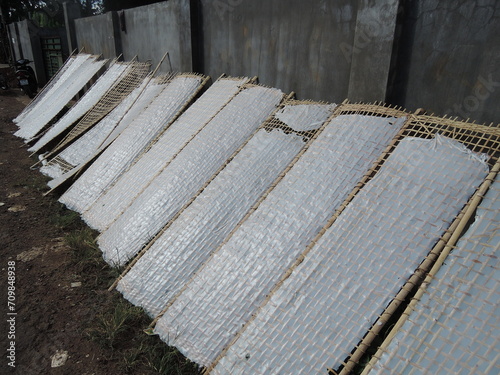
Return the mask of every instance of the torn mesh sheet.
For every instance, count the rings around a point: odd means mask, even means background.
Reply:
[[[177,113],[187,102],[200,86],[202,78],[197,76],[178,76],[166,84],[160,85],[153,85],[148,92],[154,98],[145,110],[141,112],[117,138],[70,188],[59,200],[69,208],[78,212],[82,212],[90,206],[126,169],[144,149],[170,122]],[[154,88],[157,88],[159,92],[155,92]]]
[[[73,72],[71,78],[66,79],[63,85],[54,86],[51,91],[55,90],[54,95],[47,97],[43,104],[32,110],[29,115],[22,121],[17,124],[21,127],[14,135],[27,139],[32,138],[38,134],[64,107],[83,87],[103,66],[108,60],[96,61],[92,59],[87,59],[79,66],[77,71]],[[69,72],[73,65],[66,71]]]
[[[275,116],[276,118],[285,123],[295,131],[308,131],[316,128],[324,122],[324,117],[329,114],[329,110],[328,106],[317,104],[301,104],[299,105],[286,106],[278,111]]]
[[[194,103],[189,107],[183,115],[179,117],[149,150],[137,160],[135,164],[125,173],[82,215],[84,219],[90,227],[103,231],[120,215],[149,184],[171,161],[179,152],[212,118],[238,92],[240,86],[248,80],[244,79],[219,79]]]
[[[39,170],[44,174],[53,178],[57,178],[61,176],[69,170],[79,165],[96,152],[103,143],[130,109],[150,81],[146,78],[141,85],[133,90],[120,104],[96,125],[88,131],[82,136],[52,159]]]
[[[487,164],[472,155],[464,148],[458,149],[450,138],[442,141],[407,138],[402,140],[374,178],[364,186],[283,284],[257,313],[254,319],[218,363],[213,373],[222,374],[320,373],[327,368],[337,369],[368,330],[390,301],[426,256],[488,173]]]
[[[313,238],[376,160],[404,123],[404,118],[397,119],[356,115],[344,115],[333,118],[317,138],[260,205],[242,224],[229,239],[202,267],[156,325],[155,331],[165,341],[177,347],[190,359],[204,366],[211,364],[260,304],[279,278]]]
[[[98,243],[104,258],[109,264],[122,265],[137,253],[198,191],[226,161],[251,135],[276,108],[283,96],[281,90],[257,86],[252,86],[240,92],[203,128],[135,200],[132,204],[110,227],[98,237]]]
[[[54,77],[43,87],[39,93],[23,110],[13,121],[16,124],[23,121],[31,112],[34,108],[43,108],[44,102],[45,104],[50,96],[57,92],[57,88],[63,84],[66,79],[68,79],[81,64],[88,59],[95,59],[96,57],[89,54],[78,54],[80,55],[71,56],[65,63]]]
[[[500,184],[498,176],[476,211],[475,221],[450,253],[444,263],[428,285],[422,297],[372,370],[369,375],[393,373],[403,374],[500,374],[500,311],[497,304],[500,299]]]
[[[115,63],[103,74],[99,78],[90,88],[78,102],[73,105],[65,115],[53,125],[49,129],[28,151],[35,152],[39,150],[49,142],[59,135],[77,121],[91,109],[123,74],[128,67],[126,64]]]
[[[270,133],[261,129],[234,158],[156,241],[119,283],[118,288],[129,301],[144,308],[150,315],[155,316],[159,314],[170,300],[182,287],[199,267],[222,242],[270,184],[284,169],[305,143],[296,134],[286,135],[280,130],[273,129]],[[328,117],[332,107],[327,105],[315,106],[318,111],[309,111],[310,122],[316,122],[318,128]]]

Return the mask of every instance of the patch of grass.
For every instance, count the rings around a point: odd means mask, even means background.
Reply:
[[[156,372],[163,375],[168,375],[173,374],[184,375],[201,374],[201,369],[194,363],[185,358],[176,348],[167,346],[167,345],[158,339],[156,344],[150,344],[147,348],[145,355],[148,367],[149,367]]]
[[[127,349],[122,352],[122,357],[123,359],[121,363],[122,368],[125,373],[133,373],[137,368],[143,364],[143,352],[147,349],[141,344],[137,346],[137,345],[129,349]]]
[[[85,228],[74,230],[66,234],[65,239],[66,243],[72,249],[74,261],[78,264],[90,264],[101,263],[101,253],[95,241],[95,232],[86,226]]]
[[[47,184],[50,178],[42,174],[37,172],[33,172],[21,180],[13,184],[13,187],[21,187],[26,189],[30,189],[38,191],[44,191],[48,190]]]
[[[51,223],[55,226],[60,229],[65,229],[65,230],[77,227],[77,226],[81,226],[81,222],[79,214],[77,212],[65,209],[62,207],[50,217]]]
[[[123,300],[119,300],[109,310],[98,315],[94,327],[87,330],[87,333],[92,340],[98,342],[102,347],[115,348],[124,341],[128,341],[129,336],[133,334],[135,327],[143,322],[143,310]]]
[[[79,274],[83,286],[91,299],[95,309],[89,316],[88,321],[84,322],[82,328],[85,335],[91,340],[97,343],[109,353],[110,360],[116,361],[121,368],[123,373],[134,374],[167,374],[192,375],[201,373],[200,368],[194,363],[185,358],[177,349],[168,346],[157,337],[145,334],[144,330],[150,322],[150,318],[144,313],[143,309],[132,305],[117,292],[110,293],[104,290],[123,272],[121,267],[111,267],[102,259],[102,253],[98,247],[95,240],[98,233],[85,226],[78,218],[78,214],[69,211],[62,207],[57,207],[53,224],[66,229],[76,227],[65,235],[65,242],[72,250],[72,258],[75,272]]]
[[[101,311],[92,322],[92,327],[85,330],[88,337],[102,347],[111,350],[113,354],[113,359],[119,363],[124,373],[150,373],[170,375],[174,374],[185,375],[201,374],[200,368],[194,363],[185,358],[176,348],[169,347],[156,336],[149,336],[144,333],[144,329],[149,323],[150,319],[141,308],[134,306],[124,299],[116,292],[108,299],[106,308],[100,307]]]

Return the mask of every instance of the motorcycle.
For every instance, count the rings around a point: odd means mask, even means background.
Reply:
[[[32,99],[37,93],[38,85],[34,71],[28,64],[33,62],[27,59],[20,59],[15,62],[16,75],[19,85],[24,93]]]

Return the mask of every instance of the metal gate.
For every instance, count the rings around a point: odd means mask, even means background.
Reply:
[[[41,39],[43,57],[46,76],[47,80],[48,80],[57,72],[59,68],[63,63],[63,58],[61,42],[61,37],[46,37]]]

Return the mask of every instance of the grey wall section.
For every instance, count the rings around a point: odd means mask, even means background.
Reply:
[[[200,30],[202,41],[203,72],[215,78],[223,73],[238,76],[258,76],[261,83],[279,88],[286,92],[295,91],[298,98],[305,98],[338,102],[347,97],[352,56],[342,53],[342,48],[353,44],[356,25],[357,1],[347,0],[330,1],[318,0],[303,1],[299,0],[221,0],[217,1],[201,0],[200,8],[202,23]]]
[[[165,53],[168,52],[173,71],[192,71],[190,9],[188,1],[180,0],[171,0],[171,1],[153,4],[124,11],[124,15],[120,19],[120,28],[124,59],[129,61],[137,54],[140,61],[151,60],[153,67],[157,65]],[[161,66],[160,71],[167,72],[171,68],[166,60]],[[123,20],[126,31],[123,31]]]
[[[352,101],[359,101],[370,102],[383,100],[386,98],[395,31],[399,2],[398,0],[375,1],[371,0],[359,0],[355,34],[352,47],[344,46],[343,54],[351,56],[351,64],[349,82],[349,88],[347,98]]]
[[[16,34],[12,37],[15,38],[14,45],[16,45],[20,55],[16,55],[16,60],[21,58],[28,59],[34,61],[34,52],[32,46],[33,33],[28,21],[24,20],[17,23],[16,28]]]
[[[78,49],[84,48],[86,53],[98,54],[102,54],[104,58],[113,58],[120,54],[119,49],[119,41],[116,41],[116,37],[114,33],[113,22],[113,13],[111,12],[105,14],[96,16],[83,18],[75,20],[75,31]]]
[[[400,20],[399,51],[396,55],[395,68],[391,92],[387,101],[403,105],[411,110],[421,107],[438,115],[449,115],[472,119],[482,123],[500,123],[500,39],[500,2],[495,0],[471,1],[418,0],[405,2],[405,13]]]
[[[173,70],[184,71],[195,70],[215,78],[223,73],[235,76],[258,76],[261,83],[279,88],[286,92],[295,91],[298,98],[339,102],[347,98],[356,101],[384,101],[414,110],[420,107],[439,116],[446,114],[483,122],[500,122],[500,0],[462,0],[455,2],[440,0],[308,0],[171,0],[127,10],[122,13],[112,12],[103,15],[74,20],[78,48],[85,47],[86,51],[112,58],[122,53],[127,61],[138,55],[140,61],[151,60],[155,66],[165,52],[169,52]],[[34,59],[37,47],[27,21],[10,26],[11,35],[17,38],[14,47],[16,55]],[[166,61],[160,70],[167,71],[170,65]]]
[[[18,30],[18,26],[17,23],[13,23],[8,25],[9,31],[9,35],[11,39],[10,42],[12,47],[12,51],[14,55],[13,58],[16,60],[23,57],[22,47],[19,42]]]
[[[130,60],[137,55],[140,62],[150,60],[155,67],[165,53],[168,52],[173,71],[192,71],[191,33],[189,0],[171,0],[169,1],[135,8],[119,12],[109,12],[103,15],[79,19],[75,20],[75,29],[78,48],[84,47],[87,52],[101,54],[106,58],[113,58],[123,53],[123,60]],[[169,62],[165,61],[159,70],[165,72],[170,70]]]

